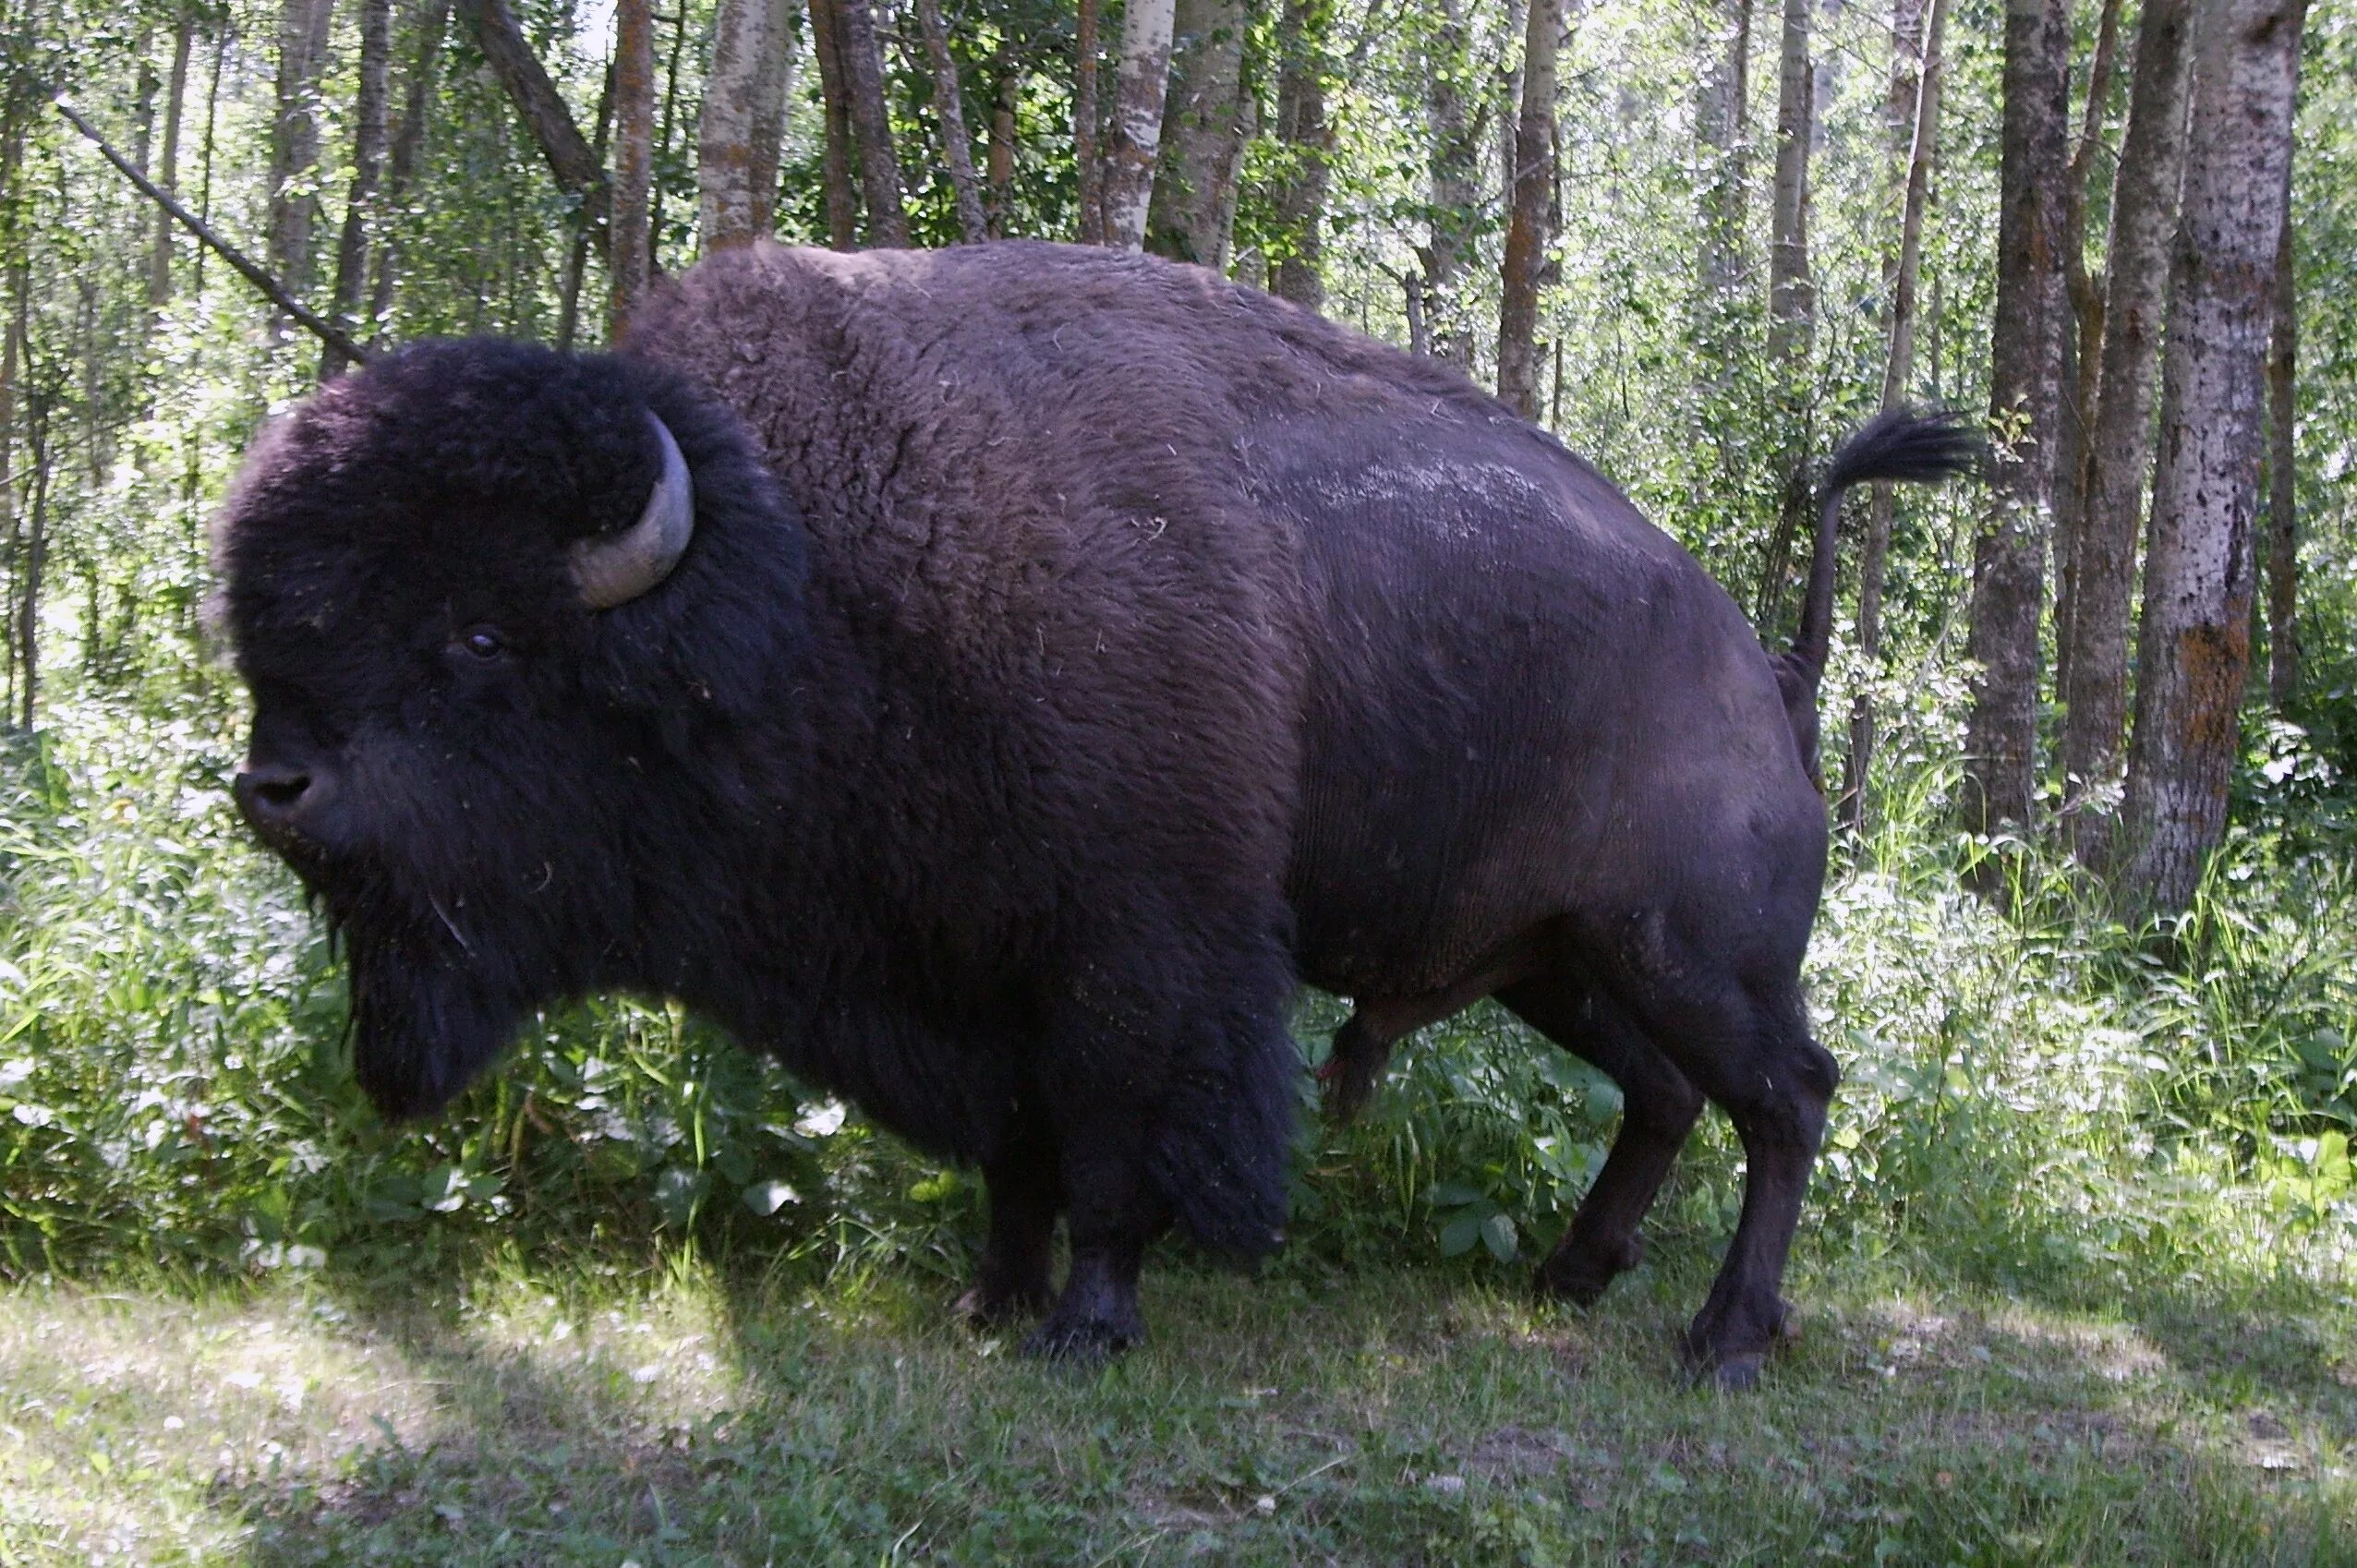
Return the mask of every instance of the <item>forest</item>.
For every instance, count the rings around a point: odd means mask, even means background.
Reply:
[[[2357,1563],[2357,17],[2303,0],[0,0],[0,1563],[1496,1562]],[[1940,488],[1874,486],[1843,516],[1821,715],[1832,860],[1806,973],[1816,1031],[1843,1073],[1790,1270],[1799,1332],[1751,1394],[1688,1387],[1673,1345],[1743,1204],[1744,1149],[1707,1115],[1648,1222],[1646,1259],[1591,1309],[1532,1301],[1525,1283],[1601,1170],[1622,1104],[1614,1082],[1488,1005],[1422,1033],[1355,1124],[1325,1123],[1306,1071],[1287,1248],[1251,1274],[1158,1247],[1154,1337],[1108,1368],[1041,1367],[950,1316],[985,1218],[974,1174],[933,1164],[661,997],[596,997],[539,1015],[504,1067],[427,1122],[388,1126],[353,1082],[345,957],[288,870],[254,843],[230,802],[251,712],[211,614],[211,520],[266,422],[388,346],[477,333],[594,350],[698,258],[762,239],[845,251],[1046,239],[1190,261],[1457,370],[1589,460],[1726,587],[1772,649],[1792,638],[1810,570],[1812,488],[1835,443],[1885,408],[1956,409],[1986,444],[1975,474]],[[1293,1027],[1312,1067],[1348,1008],[1305,993]]]

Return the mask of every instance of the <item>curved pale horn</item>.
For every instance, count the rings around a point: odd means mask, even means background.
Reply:
[[[674,439],[659,418],[648,413],[662,455],[662,467],[641,518],[624,532],[577,540],[571,548],[571,573],[586,604],[594,610],[612,608],[650,591],[667,577],[688,544],[694,526],[694,496],[690,473]]]

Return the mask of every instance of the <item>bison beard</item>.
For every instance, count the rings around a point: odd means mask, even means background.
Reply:
[[[260,443],[219,525],[220,609],[257,708],[240,807],[352,935],[358,1075],[389,1114],[425,1114],[465,1085],[536,1005],[600,988],[675,995],[932,1152],[983,1167],[993,1220],[967,1310],[998,1319],[1047,1305],[1053,1227],[1067,1224],[1072,1263],[1033,1349],[1094,1353],[1135,1340],[1141,1254],[1173,1220],[1210,1247],[1251,1255],[1277,1240],[1297,1059],[1281,1015],[1302,981],[1358,998],[1340,1052],[1375,1060],[1396,1034],[1490,994],[1622,1081],[1628,1111],[1611,1160],[1540,1283],[1587,1299],[1635,1257],[1637,1225],[1706,1095],[1732,1114],[1750,1158],[1743,1223],[1687,1348],[1726,1383],[1747,1382],[1784,1322],[1778,1285],[1837,1068],[1808,1035],[1796,977],[1823,874],[1824,818],[1779,691],[1815,669],[1772,667],[1723,593],[1589,467],[1457,378],[1197,270],[1088,249],[1011,244],[849,256],[756,247],[699,266],[647,307],[618,358],[477,342],[405,349],[325,389]]]

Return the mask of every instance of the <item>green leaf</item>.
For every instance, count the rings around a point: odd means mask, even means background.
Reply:
[[[1478,1212],[1469,1209],[1461,1211],[1442,1226],[1440,1236],[1440,1249],[1443,1257],[1457,1257],[1470,1249],[1481,1234],[1482,1220]]]

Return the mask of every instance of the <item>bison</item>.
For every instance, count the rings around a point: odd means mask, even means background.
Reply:
[[[1210,1248],[1249,1257],[1279,1241],[1298,1058],[1283,1019],[1300,983],[1348,995],[1388,1033],[1492,995],[1624,1084],[1626,1119],[1607,1167],[1540,1282],[1587,1298],[1633,1257],[1637,1223],[1706,1095],[1733,1115],[1750,1161],[1741,1226],[1686,1348],[1724,1383],[1749,1381],[1784,1318],[1779,1282],[1837,1068],[1808,1031],[1797,975],[1822,880],[1826,826],[1771,664],[1728,597],[1593,469],[1462,379],[1200,270],[1098,250],[1017,243],[850,256],[763,246],[709,259],[660,292],[612,356],[477,340],[407,347],[328,386],[257,442],[217,527],[218,610],[255,707],[238,806],[316,896],[348,943],[357,1077],[388,1116],[430,1113],[481,1071],[537,1006],[609,988],[675,996],[936,1156],[981,1166],[990,1228],[965,1310],[993,1321],[1046,1309],[1030,1349],[1102,1354],[1137,1340],[1141,1254],[1173,1223]],[[1062,1216],[1071,1261],[1051,1306],[1051,1236]]]

